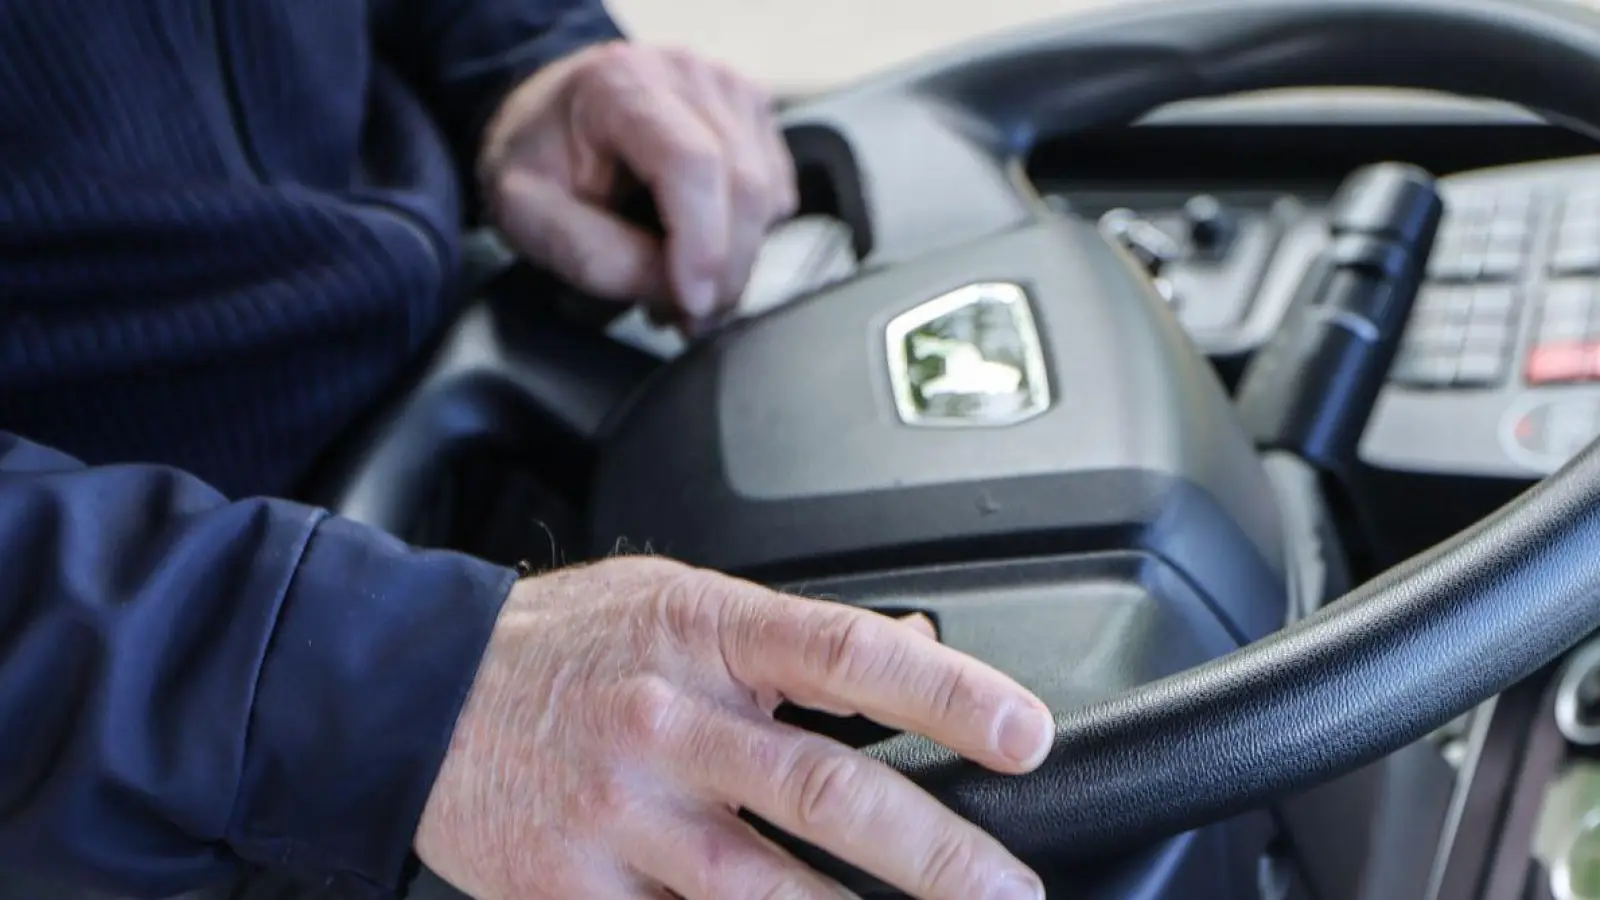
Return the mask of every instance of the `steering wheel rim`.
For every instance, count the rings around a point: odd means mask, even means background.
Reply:
[[[915,735],[897,737],[867,749],[1025,858],[1095,858],[1242,811],[1377,760],[1527,677],[1600,625],[1600,450],[1597,445],[1496,514],[1436,549],[1386,572],[1305,621],[1212,662],[1092,705],[1056,712],[1056,746],[1037,772],[1018,778],[990,774]],[[869,270],[902,265],[1024,226],[1047,213],[1023,174],[1022,161],[1037,137],[1130,120],[1168,102],[1277,87],[1378,85],[1475,95],[1515,102],[1600,130],[1600,12],[1552,0],[1171,0],[1079,17],[967,45],[783,114],[799,166],[820,168],[835,182]],[[392,529],[394,509],[370,502],[374,484],[398,491],[439,466],[386,461],[344,480],[367,488],[333,490],[336,511]],[[524,388],[514,353],[467,344],[444,367],[458,382],[512,368],[501,380]],[[871,886],[857,873],[786,838],[785,842],[850,886]],[[419,453],[428,460],[470,441],[473,426],[462,425]],[[938,167],[941,182],[931,185],[907,159]],[[381,449],[393,428],[370,439]]]

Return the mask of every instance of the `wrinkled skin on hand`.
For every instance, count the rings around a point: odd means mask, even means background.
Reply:
[[[771,715],[781,700],[837,712],[857,712],[891,727],[922,733],[999,772],[1023,772],[1038,766],[1049,748],[1051,718],[1042,703],[1004,675],[936,642],[925,622],[907,624],[837,604],[782,595],[732,578],[656,559],[620,558],[522,581],[503,612],[416,835],[418,853],[439,875],[480,900],[614,900],[676,896],[694,900],[834,900],[848,893],[764,839],[735,815],[743,808],[922,899],[1042,898],[1038,879],[993,840],[879,762],[823,737],[775,721]]]
[[[731,69],[684,51],[615,42],[586,49],[537,73],[510,95],[486,130],[478,167],[480,186],[494,221],[513,247],[583,290],[598,297],[649,302],[658,319],[682,323],[692,330],[713,322],[736,303],[748,281],[763,239],[772,225],[794,214],[797,202],[795,168],[775,121],[769,96]],[[667,234],[665,243],[615,214],[619,191],[635,178],[653,194]]]

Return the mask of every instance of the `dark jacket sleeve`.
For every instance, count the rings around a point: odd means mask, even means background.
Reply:
[[[192,477],[159,467],[86,468],[58,453],[0,433],[0,867],[65,877],[76,883],[147,895],[166,895],[227,874],[241,860],[308,875],[359,896],[384,897],[400,879],[418,819],[513,573],[463,556],[422,551],[316,509],[267,499],[230,502]]]
[[[469,176],[475,161],[484,128],[505,96],[521,81],[549,63],[588,45],[622,38],[622,34],[601,0],[377,0],[374,9],[375,38],[381,57],[401,71],[425,99]]]

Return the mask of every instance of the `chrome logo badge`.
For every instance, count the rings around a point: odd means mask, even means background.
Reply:
[[[893,394],[899,416],[906,424],[936,427],[995,427],[1018,423],[1037,416],[1050,406],[1051,398],[1043,349],[1025,290],[1007,282],[970,284],[925,302],[893,319],[887,327],[887,348]]]

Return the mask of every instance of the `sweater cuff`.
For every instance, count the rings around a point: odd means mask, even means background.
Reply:
[[[343,519],[327,518],[319,524],[301,559],[285,598],[260,672],[239,789],[226,840],[248,862],[302,876],[334,889],[337,896],[380,898],[396,896],[402,888],[415,833],[496,620],[516,573],[460,554],[416,550],[387,535]]]

